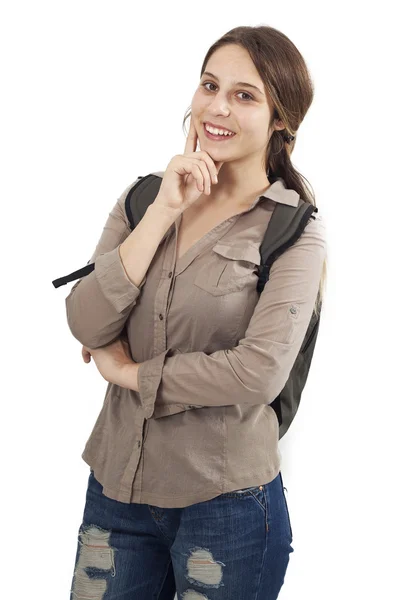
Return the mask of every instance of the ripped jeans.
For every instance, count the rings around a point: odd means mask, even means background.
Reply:
[[[182,508],[160,508],[152,505],[135,503],[127,504],[109,498],[102,494],[102,486],[95,478],[91,469],[89,478],[82,524],[79,528],[77,549],[70,596],[70,600],[203,600],[277,600],[284,579],[292,549],[292,532],[281,472],[268,484],[222,494],[210,500]]]

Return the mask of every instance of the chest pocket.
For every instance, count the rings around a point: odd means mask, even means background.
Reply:
[[[194,285],[206,291],[214,296],[218,296],[242,290],[247,285],[256,284],[258,279],[257,268],[261,263],[259,247],[257,244],[246,242],[232,244],[219,242],[212,249],[212,257],[209,263],[202,266],[199,270],[194,280]]]

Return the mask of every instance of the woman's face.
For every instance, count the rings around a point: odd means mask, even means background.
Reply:
[[[250,163],[260,160],[261,165],[265,159],[265,152],[269,138],[268,125],[271,115],[271,106],[265,92],[263,83],[247,51],[239,45],[230,44],[219,48],[210,58],[191,103],[191,117],[197,131],[200,149],[208,152],[214,161],[232,162],[236,161]],[[206,137],[203,125],[206,120],[234,132],[234,136],[223,141],[214,141]],[[257,88],[248,87],[237,82],[249,83]]]

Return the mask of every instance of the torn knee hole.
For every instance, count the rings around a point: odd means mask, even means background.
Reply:
[[[107,579],[109,575],[115,577],[115,564],[114,557],[115,549],[111,547],[109,541],[111,532],[94,525],[89,525],[81,528],[79,535],[79,553],[75,568],[72,592],[77,600],[89,597],[93,600],[102,600],[107,587]]]
[[[222,567],[225,566],[222,562],[215,561],[210,550],[198,548],[194,550],[188,560],[187,567],[188,565],[188,578],[191,582],[206,586],[215,587],[219,587],[222,580]]]

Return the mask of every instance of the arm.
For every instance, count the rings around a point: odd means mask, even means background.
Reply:
[[[159,206],[150,205],[142,219],[131,233],[125,210],[125,200],[129,191],[134,184],[130,184],[121,195],[109,215],[93,255],[89,262],[95,262],[95,269],[75,283],[65,301],[68,325],[74,337],[84,345],[94,349],[108,344],[118,338],[146,280],[146,274],[159,244],[175,219],[172,213]]]
[[[235,348],[216,351],[208,355],[203,352],[179,353],[172,355],[170,349],[155,357],[138,365],[137,376],[137,385],[146,418],[158,418],[187,410],[189,406],[219,406],[239,404],[270,404],[279,395],[288,379],[289,375],[305,337],[318,291],[326,249],[325,225],[319,214],[316,219],[310,220],[299,239],[278,258],[274,262],[270,271],[270,276],[260,297],[243,338]]]

